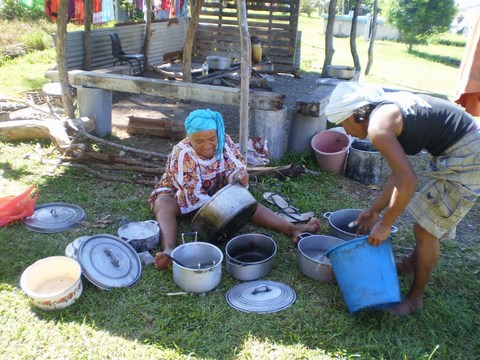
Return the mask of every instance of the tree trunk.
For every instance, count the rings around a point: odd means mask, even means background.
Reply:
[[[191,18],[185,41],[184,46],[183,52],[182,63],[183,81],[188,82],[192,82],[191,73],[191,69],[192,49],[195,37],[196,30],[198,25],[198,21],[200,12],[205,0],[191,0]]]
[[[251,72],[251,46],[248,26],[246,4],[246,0],[237,0],[237,10],[240,33],[241,57],[241,75],[240,98],[240,122],[239,137],[240,151],[246,160],[247,156],[248,128],[249,106],[249,92]]]
[[[64,114],[69,118],[74,118],[74,112],[73,103],[70,90],[70,86],[68,78],[68,71],[66,51],[66,40],[68,16],[68,0],[60,0],[57,17],[57,34],[56,53],[56,57],[59,81],[61,86],[62,93],[61,97],[64,111]]]
[[[325,57],[321,77],[328,77],[327,70],[327,66],[331,64],[333,56],[335,50],[333,46],[333,32],[336,12],[336,8],[337,0],[331,0],[329,4],[328,13],[328,18],[325,37]]]
[[[144,56],[144,60],[143,69],[147,69],[149,65],[148,52],[149,54],[150,44],[150,40],[152,36],[151,24],[152,14],[152,0],[146,0],[147,13],[146,14],[146,20],[145,35],[143,51],[142,52]]]
[[[84,32],[83,36],[84,44],[84,59],[83,70],[89,71],[91,67],[92,50],[91,43],[91,26],[93,22],[93,0],[84,0]]]
[[[369,42],[368,55],[368,61],[365,72],[365,75],[368,75],[370,70],[373,64],[374,52],[373,54],[374,44],[375,40],[377,31],[377,27],[378,5],[378,0],[374,0],[373,7],[373,16],[371,25],[371,29]]]
[[[353,15],[351,28],[350,35],[350,43],[351,53],[353,58],[355,70],[360,71],[361,69],[360,59],[359,58],[356,45],[357,23],[358,14],[360,9],[360,6],[362,2],[362,0],[356,0]]]

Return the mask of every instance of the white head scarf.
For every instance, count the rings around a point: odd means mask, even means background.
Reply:
[[[381,86],[373,84],[366,84],[355,82],[342,82],[336,86],[331,95],[327,106],[325,112],[328,120],[333,123],[338,125],[349,117],[353,115],[354,111],[359,108],[368,104],[376,104],[388,100],[396,102],[406,114],[412,113],[412,105],[419,105],[423,107],[430,107],[430,105],[417,95],[403,91],[386,93]]]

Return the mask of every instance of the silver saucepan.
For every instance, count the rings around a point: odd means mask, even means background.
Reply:
[[[365,210],[357,209],[345,209],[332,212],[327,212],[323,214],[324,218],[328,219],[329,227],[329,235],[342,239],[347,240],[355,239],[358,228],[356,224],[351,225],[358,217],[360,213]],[[392,225],[392,229],[391,233],[392,235],[398,232],[398,228]],[[366,233],[361,235],[367,235]]]
[[[222,251],[213,244],[202,242],[197,242],[195,237],[195,242],[185,243],[177,247],[172,251],[171,256],[178,261],[173,261],[173,279],[177,286],[186,292],[202,294],[210,291],[217,287],[221,280],[223,255]],[[181,235],[183,240],[184,234]]]
[[[226,269],[230,276],[238,280],[247,281],[255,280],[263,277],[271,271],[277,249],[276,241],[270,236],[259,234],[242,234],[231,239],[227,244],[225,248],[226,256]]]

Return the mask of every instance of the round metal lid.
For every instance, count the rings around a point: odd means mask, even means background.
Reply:
[[[22,219],[25,227],[29,230],[40,233],[56,233],[71,229],[79,224],[79,222],[84,220],[86,216],[84,210],[78,206],[73,204],[58,202],[49,203],[35,206],[34,213],[30,216]]]
[[[296,299],[296,295],[293,289],[287,285],[273,281],[263,280],[258,280],[256,281],[244,282],[234,287],[227,292],[226,299],[229,305],[238,310],[245,312],[270,313],[282,310],[290,306]]]
[[[117,287],[127,287],[136,284],[140,279],[142,270],[140,258],[132,246],[125,241],[117,237],[107,234],[101,234],[92,236],[81,243],[77,253],[77,258],[82,268],[82,271],[86,278],[96,286],[105,290],[110,290]]]
[[[65,249],[65,256],[75,259],[77,259],[77,253],[80,246],[84,241],[90,238],[90,236],[82,236],[69,243]]]

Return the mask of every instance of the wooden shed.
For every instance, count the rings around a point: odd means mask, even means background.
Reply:
[[[298,62],[296,57],[299,52],[295,51],[300,44],[297,36],[298,30],[299,0],[246,0],[247,18],[250,36],[255,36],[263,43],[262,48],[263,58],[272,62],[274,66],[274,71],[294,71]],[[240,33],[237,15],[237,6],[235,0],[206,0],[201,10],[193,48],[193,61],[202,62],[210,55],[228,56],[234,61],[240,59]]]

